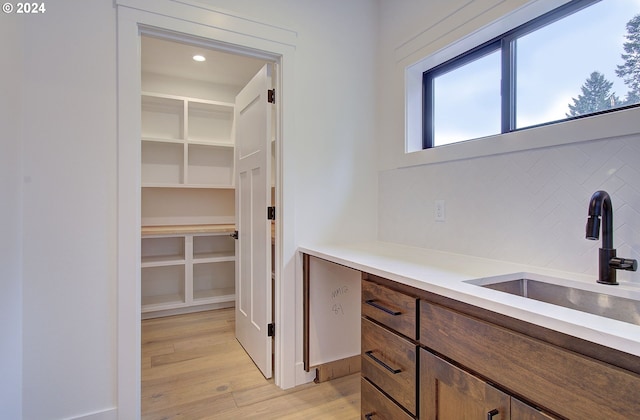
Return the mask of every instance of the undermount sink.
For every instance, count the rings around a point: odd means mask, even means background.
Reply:
[[[633,324],[640,325],[640,290],[623,289],[618,286],[606,286],[579,282],[561,279],[546,278],[542,277],[534,279],[523,275],[521,276],[503,276],[496,278],[488,278],[468,281],[468,283],[510,294],[601,316]]]

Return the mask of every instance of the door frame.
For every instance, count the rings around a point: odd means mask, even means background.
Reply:
[[[285,177],[283,168],[293,160],[293,148],[286,146],[287,140],[295,138],[292,114],[294,108],[283,105],[293,102],[294,67],[297,32],[186,0],[116,0],[117,16],[118,169],[117,190],[118,201],[117,206],[118,231],[117,248],[117,314],[115,340],[117,362],[116,395],[119,418],[140,418],[141,383],[140,332],[140,285],[141,139],[141,123],[140,96],[141,90],[140,35],[153,33],[169,39],[198,43],[237,54],[250,55],[275,62],[278,69],[275,82],[277,91],[276,172],[276,225],[274,301],[274,320],[278,330],[274,342],[274,381],[280,388],[289,388],[310,380],[298,358],[298,344],[301,327],[298,317],[299,288],[284,285],[296,285],[297,269],[293,217],[286,219],[283,215],[294,214],[294,184],[290,178]]]

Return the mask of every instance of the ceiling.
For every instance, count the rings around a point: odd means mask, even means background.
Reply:
[[[219,84],[238,86],[244,86],[258,71],[265,64],[264,60],[224,52],[209,48],[160,39],[147,36],[141,36],[141,59],[142,71],[168,76]],[[195,62],[192,57],[197,54],[207,57],[205,62]]]

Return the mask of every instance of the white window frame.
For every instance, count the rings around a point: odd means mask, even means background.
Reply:
[[[403,166],[444,162],[575,143],[640,134],[640,129],[637,122],[640,117],[640,108],[625,109],[614,112],[530,128],[525,130],[502,134],[426,149],[422,149],[422,76],[424,72],[562,5],[569,0],[533,0],[524,6],[436,52],[405,68],[405,138]]]

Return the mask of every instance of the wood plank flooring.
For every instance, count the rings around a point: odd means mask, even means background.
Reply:
[[[360,382],[359,373],[319,384],[311,383],[287,390],[282,390],[273,384],[273,380],[266,380],[242,348],[235,338],[234,309],[230,308],[162,318],[142,320],[142,420],[184,419],[338,419],[343,420],[358,419],[360,415]]]

